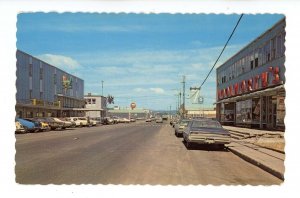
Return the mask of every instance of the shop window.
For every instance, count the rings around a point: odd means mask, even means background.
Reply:
[[[260,102],[260,98],[254,98],[252,101],[252,118],[253,122],[259,123],[260,121],[260,110],[261,106]]]
[[[236,102],[236,123],[249,124],[251,123],[252,119],[252,100],[250,99],[248,100]]]

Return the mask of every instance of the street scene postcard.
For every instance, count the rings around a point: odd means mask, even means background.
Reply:
[[[188,185],[280,185],[284,183],[285,141],[284,137],[286,108],[285,104],[286,92],[285,86],[286,18],[285,14],[170,14],[166,13],[156,14],[147,13],[21,12],[17,14],[16,48],[15,143],[15,182],[19,184],[55,184]]]

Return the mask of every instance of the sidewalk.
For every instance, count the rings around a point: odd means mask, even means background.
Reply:
[[[231,133],[237,135],[236,137],[241,137],[236,139],[232,139],[232,142],[227,146],[229,150],[240,157],[249,162],[257,166],[279,178],[284,180],[284,169],[285,171],[284,162],[285,157],[284,150],[284,132],[276,131],[259,130],[246,128],[227,126],[222,126],[226,129]],[[279,148],[278,145],[282,145]],[[272,147],[275,145],[274,149]]]

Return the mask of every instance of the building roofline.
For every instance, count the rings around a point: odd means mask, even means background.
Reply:
[[[35,56],[34,56],[23,51],[19,49],[17,49],[17,53],[19,50],[19,52],[32,57],[46,64],[59,70],[71,76],[75,77],[80,80],[84,81],[84,80],[78,77],[63,70],[55,66],[40,59]]]
[[[273,29],[278,25],[283,22],[285,21],[286,17],[284,16],[283,18],[278,21],[272,26],[253,40],[250,42],[236,53],[226,60],[223,64],[216,68],[216,70],[220,69],[221,68],[228,63],[231,59],[239,54],[251,45],[261,38]]]

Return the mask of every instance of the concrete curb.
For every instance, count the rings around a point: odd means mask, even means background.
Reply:
[[[271,174],[284,181],[284,174],[271,168],[264,164],[263,164],[256,160],[244,154],[233,148],[229,147],[227,147],[230,151],[243,159],[248,162],[256,166],[257,166],[265,171],[270,173]]]

